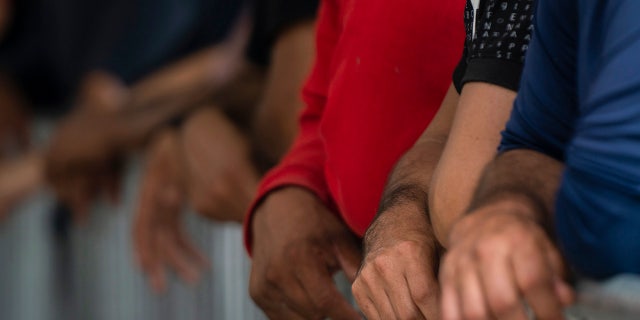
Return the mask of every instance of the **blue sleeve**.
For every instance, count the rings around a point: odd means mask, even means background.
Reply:
[[[536,26],[533,32],[533,38],[528,49],[519,93],[515,103],[513,112],[504,132],[500,150],[502,152],[514,149],[531,149],[548,155],[560,160],[564,160],[564,150],[573,132],[573,127],[577,114],[575,93],[576,87],[574,77],[576,66],[575,48],[571,45],[575,43],[575,25],[564,21],[575,21],[577,17],[566,14],[563,22],[546,13],[552,10],[567,11],[562,6],[564,2],[539,1],[535,21]]]
[[[640,183],[640,19],[636,16],[640,9],[640,2],[636,0],[603,1],[599,0],[580,0],[578,7],[580,16],[580,43],[579,67],[577,75],[580,117],[575,126],[575,134],[569,145],[566,160],[567,167],[558,196],[556,225],[565,254],[580,273],[599,278],[627,272],[640,273]]]

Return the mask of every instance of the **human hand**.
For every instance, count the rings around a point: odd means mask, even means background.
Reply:
[[[354,296],[364,314],[369,320],[380,319],[440,319],[440,290],[436,275],[439,261],[436,242],[427,215],[422,208],[412,204],[403,204],[394,206],[381,213],[368,230],[365,236],[365,256],[364,261],[352,288]]]
[[[134,225],[133,236],[137,260],[143,271],[148,277],[152,288],[157,292],[163,292],[166,287],[166,268],[173,269],[185,282],[192,283],[197,281],[200,273],[208,266],[207,260],[191,242],[183,229],[182,216],[185,198],[184,183],[184,170],[181,155],[180,142],[177,133],[171,130],[166,130],[156,135],[150,144],[147,154],[147,162],[141,186],[139,202]]]
[[[85,220],[90,204],[98,194],[106,191],[113,201],[117,200],[119,193],[119,185],[122,156],[116,141],[119,132],[118,121],[118,112],[123,109],[126,99],[126,89],[116,80],[103,73],[94,73],[88,77],[80,91],[77,107],[72,113],[61,121],[52,138],[49,149],[46,154],[46,176],[60,200],[71,208],[77,221]]]
[[[250,159],[250,153],[248,142],[220,111],[212,108],[206,108],[197,112],[187,120],[182,131],[182,135],[187,173],[187,188],[191,204],[197,212],[210,219],[221,221],[242,221],[257,187],[259,177]]]
[[[331,212],[311,192],[295,187],[288,187],[271,193],[257,210],[253,219],[253,260],[250,281],[250,293],[252,298],[262,309],[270,319],[323,319],[328,317],[335,320],[348,319],[360,319],[358,314],[339,292],[331,276],[341,269],[352,282],[361,261],[361,253],[355,237],[339,219]]]
[[[450,238],[450,250],[445,257],[440,272],[440,278],[442,289],[442,306],[443,318],[447,320],[460,319],[528,319],[523,302],[527,303],[538,320],[563,319],[563,308],[573,301],[573,292],[563,279],[564,269],[562,258],[534,216],[528,205],[517,200],[503,200],[503,201],[486,206],[466,216],[454,225]]]
[[[3,220],[12,209],[18,203],[31,192],[40,186],[43,181],[43,162],[42,155],[36,152],[34,152],[21,156],[15,159],[9,160],[0,164],[0,220]]]
[[[111,128],[107,125],[108,121],[102,122],[92,115],[76,114],[65,120],[55,134],[46,155],[45,171],[47,179],[54,190],[59,200],[70,208],[77,223],[86,220],[90,205],[96,197],[105,191],[113,201],[117,201],[119,193],[119,183],[122,160],[110,143]]]

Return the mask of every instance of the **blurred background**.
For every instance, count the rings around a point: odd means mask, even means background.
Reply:
[[[264,319],[247,294],[249,262],[244,249],[241,222],[261,175],[283,155],[295,134],[297,112],[303,106],[298,94],[313,59],[313,27],[318,1],[254,0],[0,0],[0,319],[33,320],[62,319]]]

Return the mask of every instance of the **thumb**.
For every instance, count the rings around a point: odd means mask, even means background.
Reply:
[[[347,237],[344,240],[334,243],[334,249],[336,253],[336,257],[338,261],[339,266],[344,272],[348,280],[352,283],[355,281],[357,273],[360,268],[363,258],[362,251],[356,240],[351,237]]]

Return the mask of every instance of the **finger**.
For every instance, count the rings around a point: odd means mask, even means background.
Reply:
[[[355,310],[340,293],[333,281],[333,277],[328,268],[324,269],[319,265],[316,257],[309,257],[306,259],[301,259],[301,264],[297,271],[296,275],[303,284],[305,290],[310,297],[315,307],[321,312],[322,316],[328,317],[335,320],[346,319],[360,319],[358,314]]]
[[[281,302],[277,307],[268,308],[263,310],[269,319],[278,320],[304,320],[308,318],[298,313],[294,310],[289,307],[285,302]]]
[[[345,237],[334,243],[334,250],[340,268],[345,274],[348,280],[352,283],[355,281],[358,272],[362,263],[362,251],[353,237]]]
[[[546,259],[546,255],[540,252],[540,248],[531,244],[530,248],[523,248],[514,252],[511,262],[513,267],[517,283],[527,302],[535,314],[537,319],[543,320],[552,319],[563,319],[562,306],[558,298],[555,293],[554,281],[555,277],[552,273],[550,262]]]
[[[160,293],[164,292],[166,289],[166,272],[158,255],[159,248],[153,241],[152,235],[141,235],[139,232],[136,238],[136,242],[138,261],[143,273],[147,275],[151,286],[155,292]]]
[[[210,268],[210,264],[208,260],[204,254],[199,250],[197,248],[185,233],[184,230],[176,230],[177,236],[178,244],[183,252],[193,261],[201,268],[206,269]]]
[[[261,281],[259,285],[255,285],[258,283],[256,276],[261,273],[257,272],[254,265],[251,273],[250,284],[251,295],[254,301],[267,316],[270,319],[306,319],[303,315],[299,314],[289,307],[284,296],[279,289],[274,285]]]
[[[460,298],[462,314],[465,319],[489,319],[487,304],[479,276],[475,266],[477,264],[471,259],[463,259],[458,266],[458,272],[457,290],[459,298]]]
[[[159,243],[162,247],[163,256],[171,268],[187,283],[194,284],[199,279],[199,270],[191,264],[189,260],[179,248],[176,242],[175,236],[165,234],[161,234],[158,239],[160,239]]]
[[[278,291],[282,293],[283,300],[289,308],[305,318],[308,319],[318,318],[321,313],[314,305],[310,296],[305,290],[301,281],[295,277],[290,277],[289,279],[280,281],[281,282],[272,284],[276,286]]]
[[[455,257],[450,254],[445,257],[440,269],[440,282],[442,293],[442,298],[441,307],[443,319],[448,320],[457,320],[461,319],[460,308],[460,303],[457,291],[455,261]]]
[[[166,291],[167,284],[165,267],[162,264],[155,256],[154,258],[149,260],[148,265],[145,269],[149,279],[151,286],[156,293],[162,293]]]
[[[415,305],[419,310],[420,314],[427,319],[441,319],[440,292],[440,287],[433,270],[437,267],[437,256],[430,259],[425,257],[423,259],[424,263],[411,262],[407,263],[407,270],[404,274],[405,285]]]
[[[508,258],[501,249],[496,247],[494,251],[494,255],[484,260],[480,268],[483,289],[487,299],[487,303],[491,314],[499,319],[528,320],[522,301],[511,264]]]
[[[546,244],[547,249],[545,251],[549,262],[555,275],[554,278],[554,286],[555,292],[558,298],[563,306],[568,306],[572,304],[575,299],[575,294],[572,289],[563,279],[565,275],[566,271],[562,258],[557,250],[550,244]]]
[[[385,290],[386,283],[375,270],[373,266],[369,267],[365,267],[357,281],[360,292],[359,294],[367,305],[366,304],[367,309],[363,309],[367,318],[390,319],[399,318],[391,303],[389,295]]]
[[[382,319],[376,308],[376,305],[373,300],[369,295],[370,289],[368,286],[359,279],[357,279],[352,288],[353,294],[357,304],[367,320],[380,320]]]

